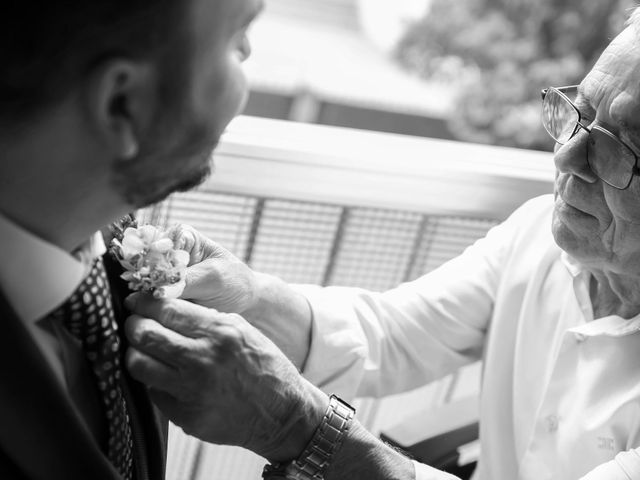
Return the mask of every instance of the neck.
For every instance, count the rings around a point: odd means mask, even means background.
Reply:
[[[80,127],[64,119],[56,123],[50,122],[41,128],[36,125],[20,138],[0,139],[0,213],[33,234],[67,251],[71,251],[79,246],[96,231],[128,211],[128,207],[113,193],[109,185],[109,159],[100,157],[100,147],[81,145],[72,135]],[[90,152],[98,152],[95,156]]]
[[[590,286],[590,295],[595,318],[598,318],[609,315],[616,315],[626,318],[631,318],[640,313],[640,278],[626,275],[621,275],[608,272],[597,272],[593,274]]]

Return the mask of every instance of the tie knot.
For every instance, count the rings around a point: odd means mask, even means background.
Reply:
[[[53,319],[58,319],[73,335],[82,340],[88,337],[98,329],[104,329],[113,328],[112,324],[114,320],[108,281],[101,257],[94,261],[89,272],[71,296],[66,300],[64,304],[52,313]]]

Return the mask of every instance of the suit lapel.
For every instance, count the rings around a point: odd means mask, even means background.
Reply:
[[[129,401],[130,414],[132,418],[134,438],[139,448],[143,448],[144,452],[136,456],[136,461],[143,465],[142,469],[150,479],[159,479],[164,478],[166,463],[166,458],[168,431],[168,422],[155,406],[149,400],[146,387],[131,377],[125,367],[124,374]],[[114,311],[120,332],[124,332],[124,323],[129,313],[124,306],[124,299],[132,292],[128,289],[127,282],[120,278],[123,269],[111,254],[107,253],[102,257],[109,280]],[[128,342],[125,335],[121,334],[121,347],[124,353],[128,347]]]
[[[0,398],[0,449],[29,479],[46,480],[79,478],[113,480],[118,476],[83,423],[28,332],[0,291],[0,324],[2,328],[2,346],[0,350],[0,383],[3,389]]]

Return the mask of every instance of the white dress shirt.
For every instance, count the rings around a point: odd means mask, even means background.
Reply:
[[[96,233],[81,249],[75,256],[41,239],[0,215],[0,236],[2,243],[0,250],[0,288],[17,314],[31,334],[57,378],[65,385],[62,354],[56,335],[42,323],[42,318],[62,304],[77,288],[89,271],[93,259],[103,254],[106,250],[100,233]]]
[[[326,391],[350,398],[356,396],[381,396],[409,390],[455,371],[459,367],[482,358],[483,364],[480,405],[481,456],[475,478],[481,480],[619,480],[640,479],[640,457],[634,449],[640,445],[640,315],[627,320],[615,315],[594,319],[588,289],[590,276],[557,247],[551,233],[552,196],[543,196],[528,202],[457,258],[417,280],[381,294],[351,288],[333,287],[325,288],[301,287],[311,303],[314,314],[311,349],[303,374]],[[455,477],[416,463],[417,480],[443,480]]]

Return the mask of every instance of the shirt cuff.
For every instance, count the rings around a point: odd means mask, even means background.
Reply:
[[[637,448],[617,454],[614,460],[608,462],[600,465],[579,480],[634,480],[640,478],[640,454]]]
[[[342,293],[340,287],[332,287],[325,289],[311,285],[294,285],[294,289],[304,295],[309,302],[312,314],[311,329],[311,346],[302,371],[303,376],[328,394],[335,394],[349,402],[355,397],[364,374],[364,366],[367,353],[366,338],[354,312],[352,303],[346,300],[349,296]]]
[[[415,469],[415,480],[460,480],[459,477],[454,476],[450,474],[436,469],[427,465],[414,461],[412,462]]]

